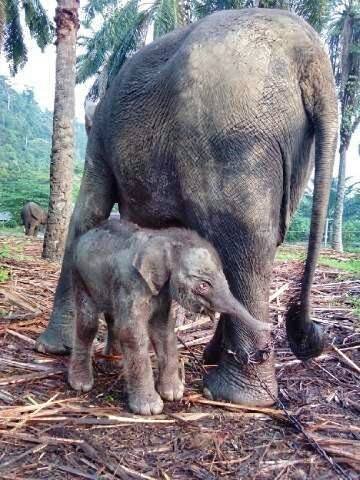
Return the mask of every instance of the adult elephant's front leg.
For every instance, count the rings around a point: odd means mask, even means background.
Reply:
[[[79,195],[76,204],[70,223],[61,272],[55,295],[52,314],[47,328],[39,337],[36,344],[36,349],[41,352],[58,353],[69,353],[72,346],[73,336],[73,323],[74,301],[72,285],[72,273],[73,251],[76,238],[96,225],[109,216],[114,203],[115,186],[113,176],[109,169],[100,161],[100,155],[92,157],[87,156],[84,172]]]
[[[274,366],[274,355],[271,345],[270,333],[265,331],[260,332],[249,330],[236,319],[224,315],[221,319],[214,337],[206,351],[206,362],[218,366],[210,370],[204,380],[204,394],[210,398],[225,400],[240,404],[264,406],[273,404],[277,394],[277,385]],[[213,242],[222,258],[226,275],[233,293],[243,304],[254,317],[264,322],[268,322],[268,302],[269,286],[272,264],[276,248],[275,233],[270,231],[264,234],[256,232],[250,234],[246,227],[232,220],[231,232],[224,227],[221,234],[212,238]]]

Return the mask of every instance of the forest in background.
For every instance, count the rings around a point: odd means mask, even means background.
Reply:
[[[53,115],[51,111],[41,109],[30,89],[18,92],[11,87],[4,76],[0,76],[0,200],[0,213],[11,212],[12,219],[6,222],[7,227],[15,226],[20,223],[20,211],[24,203],[31,200],[48,209],[50,183],[49,177]],[[75,121],[75,150],[73,196],[74,201],[78,192],[83,168],[87,138],[83,123]]]
[[[352,177],[345,178],[345,192],[343,222],[343,239],[344,249],[350,251],[360,249],[360,182],[358,182]],[[290,243],[298,243],[307,242],[310,229],[310,223],[313,193],[313,182],[311,181],[307,187],[301,202],[293,218],[285,240]],[[337,178],[333,178],[331,186],[327,216],[328,220],[328,225],[327,246],[329,246],[332,233],[332,226],[336,204],[337,182]],[[333,174],[337,173],[334,170]]]

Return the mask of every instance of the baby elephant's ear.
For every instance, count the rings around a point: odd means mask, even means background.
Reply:
[[[170,263],[171,247],[170,243],[161,241],[157,238],[153,238],[148,241],[135,255],[132,265],[140,274],[147,284],[154,296],[158,295],[161,289],[168,280],[170,276]]]

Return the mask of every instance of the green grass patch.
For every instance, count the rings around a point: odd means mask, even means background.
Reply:
[[[306,256],[306,250],[302,249],[288,248],[281,247],[283,248],[279,248],[276,254],[276,260],[281,261],[294,261],[305,260]]]
[[[344,251],[347,253],[351,253],[360,254],[360,247],[346,247],[346,244],[344,247]]]
[[[10,274],[9,270],[4,267],[0,267],[0,283],[5,282],[8,280],[9,280]]]
[[[0,247],[0,258],[9,258],[11,257],[9,245],[5,244]]]
[[[329,258],[320,255],[318,263],[320,265],[331,267],[338,270],[349,273],[355,278],[360,278],[360,259],[352,259],[352,258],[344,260]]]
[[[0,229],[0,235],[3,236],[24,236],[24,227],[22,226],[17,226],[12,228],[8,227],[5,227],[1,226]]]
[[[1,245],[0,246],[0,259],[11,259],[9,258],[18,259],[22,259],[23,246],[21,245],[14,245],[10,243],[5,243]]]

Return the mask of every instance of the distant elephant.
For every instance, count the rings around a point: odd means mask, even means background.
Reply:
[[[218,12],[184,28],[176,30],[144,47],[126,62],[96,109],[88,140],[85,167],[80,191],[71,221],[61,274],[55,297],[53,313],[47,329],[36,342],[38,351],[65,352],[72,344],[73,299],[71,285],[71,272],[74,240],[109,216],[114,203],[118,203],[121,217],[144,227],[156,228],[181,226],[193,229],[212,243],[220,255],[231,290],[253,317],[265,322],[269,320],[269,285],[276,249],[283,239],[315,164],[314,197],[308,254],[299,296],[294,299],[286,317],[287,333],[291,348],[299,359],[308,359],[321,353],[324,341],[321,331],[310,319],[310,293],[323,232],[337,139],[337,97],[330,61],[318,35],[305,21],[285,10],[244,9]],[[205,350],[205,362],[216,366],[204,377],[204,393],[209,397],[250,405],[268,405],[274,403],[278,393],[270,334],[241,327],[231,315],[222,315],[213,339]],[[315,138],[315,156],[311,154]]]
[[[27,202],[23,207],[20,214],[21,215],[22,223],[25,227],[25,235],[30,236],[36,236],[40,226],[45,226],[47,222],[47,212],[39,205],[34,202]]]

